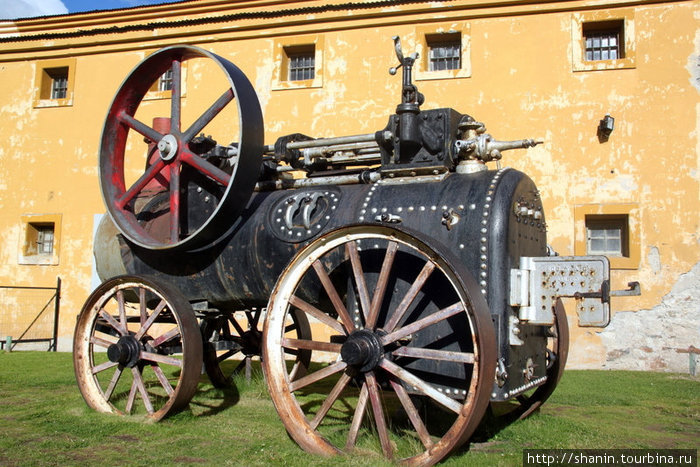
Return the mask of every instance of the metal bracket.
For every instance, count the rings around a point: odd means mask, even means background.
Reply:
[[[519,319],[530,324],[551,325],[554,321],[553,308],[558,297],[571,297],[576,299],[580,326],[605,327],[610,321],[609,260],[603,256],[571,257],[522,257],[519,269],[511,269],[510,305],[520,307]]]

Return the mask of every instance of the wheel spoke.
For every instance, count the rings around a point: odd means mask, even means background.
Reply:
[[[142,378],[140,372],[136,366],[131,369],[134,380],[134,383],[137,387],[143,401],[145,407],[148,413],[151,414],[155,411],[154,410]]]
[[[284,338],[282,340],[282,345],[284,348],[299,349],[313,350],[329,352],[340,353],[342,345],[340,344],[325,342],[302,339]]]
[[[185,149],[184,148],[180,156],[180,160],[185,163],[196,169],[203,174],[225,187],[230,183],[231,175],[205,160],[201,157]]]
[[[127,323],[125,305],[123,290],[118,290],[116,295],[118,306],[119,321],[123,329],[127,329]]]
[[[435,263],[428,261],[424,266],[399,305],[397,307],[390,318],[388,322],[384,327],[385,332],[391,332],[399,323],[405,314],[411,304],[431,274],[435,267]]]
[[[347,366],[346,362],[340,361],[337,362],[297,380],[289,383],[291,393],[316,382],[322,379],[344,370]]]
[[[426,449],[430,449],[434,444],[427,429],[410,397],[402,385],[392,380],[391,384],[412,424],[422,443]]]
[[[196,135],[202,131],[211,120],[233,100],[234,94],[232,89],[227,89],[212,105],[183,133],[183,141],[188,142]]]
[[[111,379],[109,384],[104,393],[104,396],[106,400],[110,399],[115,388],[121,376],[123,371],[123,367],[117,367]]]
[[[97,365],[92,368],[92,374],[96,374],[103,371],[114,367],[118,365],[118,362],[117,362],[108,361],[101,364]]]
[[[350,259],[356,286],[358,291],[364,321],[367,322],[370,309],[370,302],[369,295],[358,251],[356,242],[353,241],[346,243],[346,251]]]
[[[233,314],[228,316],[228,321],[232,324],[239,336],[243,336],[245,332],[238,322],[235,318]]]
[[[218,356],[217,357],[217,362],[221,363],[221,362],[226,360],[237,353],[239,351],[237,350],[228,350],[228,351]]]
[[[289,300],[290,304],[312,316],[332,329],[347,336],[347,332],[342,324],[317,308],[298,297],[293,295]]]
[[[313,267],[317,274],[341,321],[347,330],[346,334],[350,333],[355,329],[355,325],[347,312],[342,300],[339,295],[328,274],[324,267],[318,259],[313,263]]]
[[[467,352],[459,352],[442,350],[416,347],[400,347],[393,351],[392,355],[399,357],[402,356],[406,357],[430,359],[432,360],[447,361],[470,364],[475,362],[474,354]]]
[[[165,162],[159,157],[130,188],[119,198],[115,200],[115,205],[121,209],[122,209],[139,193],[158,175],[165,166]]]
[[[171,103],[171,132],[175,133],[179,133],[181,124],[181,61],[178,59],[173,60],[171,69],[172,71]]]
[[[165,300],[161,300],[157,307],[155,308],[153,312],[139,330],[134,336],[135,340],[140,340],[148,331],[151,326],[155,321],[167,304]]]
[[[170,198],[169,202],[170,210],[170,242],[175,243],[179,242],[180,226],[180,164],[174,161],[170,166]]]
[[[126,413],[131,414],[137,391],[138,391],[137,384],[135,379],[132,379],[132,382],[127,400],[125,409]],[[133,367],[132,370],[133,372]]]
[[[351,379],[345,372],[339,379],[331,391],[326,398],[311,422],[310,425],[313,429],[317,428],[332,406],[336,401]]]
[[[399,244],[393,241],[389,243],[374,292],[371,303],[369,316],[366,323],[366,328],[372,329],[376,326],[379,313],[384,297],[391,270],[394,260],[397,249],[398,250]]]
[[[168,331],[152,341],[151,344],[153,347],[157,347],[166,342],[180,335],[180,330],[178,326],[174,326],[173,328]]]
[[[382,450],[386,458],[391,459],[393,456],[393,449],[389,438],[388,431],[377,383],[373,372],[369,371],[365,375],[369,393],[369,397],[376,426],[380,440]]]
[[[410,386],[416,389],[445,407],[459,414],[462,408],[462,404],[455,400],[438,391],[428,383],[417,377],[411,373],[384,358],[379,365],[384,369],[406,383]]]
[[[97,337],[93,335],[90,339],[90,343],[101,346],[102,347],[107,348],[111,345],[117,342],[116,341],[112,342],[102,338]]]
[[[403,327],[386,335],[381,338],[381,342],[383,345],[387,345],[427,327],[437,323],[461,312],[464,311],[464,307],[460,301],[450,306],[434,313],[428,316]]]
[[[102,308],[99,313],[100,317],[101,317],[106,321],[118,332],[123,336],[128,334],[127,330],[121,326],[121,324],[117,321],[109,314]]]
[[[152,364],[151,367],[155,374],[157,378],[166,392],[169,396],[173,394],[174,390],[171,385],[161,368],[156,364]]]
[[[362,387],[357,402],[357,406],[356,406],[345,447],[346,450],[350,450],[355,446],[360,427],[365,413],[368,397],[367,383],[362,385]]]
[[[177,358],[166,355],[158,354],[144,351],[140,353],[140,358],[147,361],[157,362],[182,368],[183,366],[182,360]]]
[[[147,310],[146,297],[146,289],[140,286],[139,291],[139,299],[140,325],[143,326],[146,322],[148,318]]]
[[[258,310],[255,314],[251,311],[246,311],[245,313],[248,319],[250,329],[257,329],[258,323],[260,318],[262,314],[262,310]]]
[[[117,114],[117,119],[120,123],[124,124],[147,138],[154,143],[158,143],[162,139],[164,135],[163,135],[154,129],[143,123],[137,120],[132,116],[128,114],[124,111],[122,111]]]

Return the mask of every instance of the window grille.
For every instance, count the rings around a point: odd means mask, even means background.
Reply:
[[[65,72],[61,70],[59,71],[53,71],[50,73],[51,81],[51,99],[64,99],[67,97],[68,83],[68,78],[67,69]]]
[[[454,41],[442,41],[428,42],[429,52],[429,71],[453,70],[461,68],[461,44],[459,40]]]
[[[314,50],[303,52],[290,54],[288,55],[289,63],[288,72],[289,81],[295,81],[312,80],[315,76],[315,65]]]
[[[157,91],[172,91],[172,84],[173,80],[172,69],[168,69],[159,79],[158,82],[158,86]]]
[[[38,254],[43,255],[53,255],[54,237],[54,229],[53,225],[45,225],[43,226],[37,226],[37,250]]]
[[[612,23],[606,23],[602,25],[584,25],[583,31],[585,43],[585,61],[611,60],[624,58],[623,33],[623,21]]]

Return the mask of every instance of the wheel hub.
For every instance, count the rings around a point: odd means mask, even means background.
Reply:
[[[243,347],[242,352],[247,356],[256,356],[261,354],[261,333],[256,330],[250,330],[243,333],[241,337]]]
[[[138,362],[141,349],[139,342],[132,336],[122,336],[116,344],[111,344],[107,350],[107,355],[110,361],[131,368],[135,366]]]
[[[341,347],[341,357],[344,362],[351,366],[357,367],[362,372],[367,372],[377,367],[384,354],[383,347],[377,335],[369,330],[360,330],[350,335]]]
[[[178,142],[176,138],[171,134],[167,134],[159,141],[157,145],[160,155],[161,159],[165,161],[169,161],[173,159],[177,153],[178,149]]]

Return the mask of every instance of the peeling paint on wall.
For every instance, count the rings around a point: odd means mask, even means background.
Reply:
[[[693,87],[700,92],[700,30],[697,30],[695,37],[695,48],[693,53],[689,56],[687,64],[687,69],[690,75],[690,82]]]
[[[660,304],[650,309],[633,312],[617,312],[606,329],[599,333],[602,342],[606,350],[606,359],[603,367],[607,369],[621,369],[688,372],[689,366],[689,357],[687,351],[690,346],[700,347],[700,263],[697,263],[688,273],[681,275],[669,294],[665,296]]]

